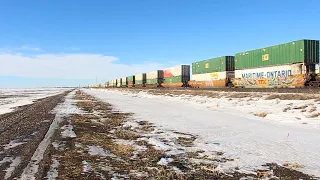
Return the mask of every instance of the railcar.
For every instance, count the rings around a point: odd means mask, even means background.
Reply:
[[[232,86],[231,79],[234,78],[234,56],[222,56],[224,57],[219,57],[192,63],[192,79],[187,83],[191,86],[189,87],[198,88],[206,88],[221,87]]]
[[[233,56],[224,56],[196,62],[192,63],[192,80],[190,77],[190,65],[183,65],[172,67],[162,70],[153,71],[148,73],[143,73],[110,81],[108,87],[165,87],[174,88],[181,87],[204,88],[226,87],[247,88],[288,88],[315,87],[320,87],[319,68],[319,40],[309,40],[303,39],[273,46],[237,53]]]
[[[181,65],[179,66],[171,67],[163,70],[163,75],[164,77],[163,82],[161,85],[161,87],[187,87],[190,80],[190,65]]]

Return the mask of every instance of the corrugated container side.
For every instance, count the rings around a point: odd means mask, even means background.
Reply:
[[[234,56],[221,56],[223,57],[211,58],[213,59],[204,60],[193,63],[192,64],[192,70],[193,74],[200,74],[216,72],[230,71],[234,71]]]
[[[181,76],[182,70],[183,65],[179,65],[181,66],[178,66],[167,68],[163,70],[164,74],[164,78],[168,78],[176,76]]]
[[[182,65],[182,82],[185,84],[189,83],[187,82],[190,81],[190,65]]]
[[[139,74],[135,76],[135,84],[145,84],[146,82],[146,73],[141,73],[143,74]]]
[[[159,74],[159,71],[158,73],[159,70],[155,70],[157,71],[153,71],[146,73],[146,79],[157,79]]]
[[[182,83],[186,85],[190,79],[190,65],[179,65],[181,66],[177,66],[165,69],[164,72],[164,84],[173,84]]]
[[[192,80],[199,81],[210,81],[215,80],[226,79],[227,77],[227,71],[223,71],[225,72],[220,72],[208,73],[200,74],[196,74],[192,76]]]
[[[258,49],[235,54],[235,69],[248,69],[253,68],[274,66],[281,65],[297,63],[302,63],[309,64],[313,65],[319,62],[319,40],[297,40],[299,41],[294,41],[287,43]]]
[[[156,70],[158,71],[153,71],[146,74],[146,84],[161,84],[163,81],[163,70]]]
[[[122,83],[121,78],[117,79],[117,87],[120,87]]]
[[[304,56],[305,60],[305,63],[308,64],[318,64],[319,62],[319,41],[317,40],[306,40],[304,41],[305,51],[305,58]]]
[[[232,56],[226,56],[226,71],[234,71],[235,69],[234,62],[234,58],[236,57]]]
[[[126,86],[127,84],[127,77],[123,77],[122,79],[121,77],[121,84],[122,86]]]
[[[128,81],[133,81],[135,76],[131,75],[133,76],[128,76]]]

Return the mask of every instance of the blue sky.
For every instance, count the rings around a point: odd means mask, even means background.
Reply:
[[[320,17],[319,13],[320,1],[316,0],[299,1],[295,0],[270,0],[266,1],[248,0],[107,0],[83,1],[85,0],[25,1],[12,0],[0,2],[0,63],[0,87],[34,87],[64,85],[72,85],[95,83],[96,75],[99,82],[137,73],[150,71],[180,64],[189,64],[195,61],[226,55],[232,55],[239,52],[305,38],[310,39],[320,39]]]

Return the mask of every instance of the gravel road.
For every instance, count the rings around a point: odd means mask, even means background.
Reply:
[[[53,96],[41,99],[32,104],[20,107],[16,111],[6,114],[0,115],[0,179],[11,179],[15,177],[19,177],[24,169],[28,164],[32,156],[48,130],[49,127],[55,117],[51,112],[56,106],[64,100],[64,96],[65,96],[71,91],[66,91],[66,92]]]

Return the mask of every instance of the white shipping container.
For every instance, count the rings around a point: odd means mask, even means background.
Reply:
[[[199,81],[208,81],[217,80],[226,79],[227,77],[231,78],[235,75],[234,74],[233,72],[229,72],[226,71],[222,72],[207,73],[201,74],[195,74],[192,76],[192,80]]]
[[[245,79],[252,78],[264,78],[281,77],[285,77],[297,74],[305,74],[305,66],[302,64],[293,64],[291,65],[286,65],[269,67],[257,68],[253,69],[235,70],[235,78],[247,78]]]
[[[319,68],[319,64],[316,64],[315,67],[315,73],[318,74],[319,74],[320,70]]]
[[[181,66],[177,66],[164,69],[164,73],[167,78],[168,76],[168,74],[172,74],[172,76],[181,76],[182,70],[182,66],[180,65]]]
[[[120,87],[121,85],[121,78],[117,79],[117,87]]]
[[[154,71],[146,73],[146,78],[149,79],[157,79],[158,77],[158,70]]]
[[[126,82],[126,77],[124,77],[122,78],[121,79],[122,82]]]
[[[135,74],[135,78],[136,82],[138,80],[143,80],[143,74],[137,74],[136,76]]]
[[[180,76],[184,75],[185,76],[190,76],[190,65],[180,65],[178,66],[177,66],[169,68],[164,69],[164,77],[169,77]]]

